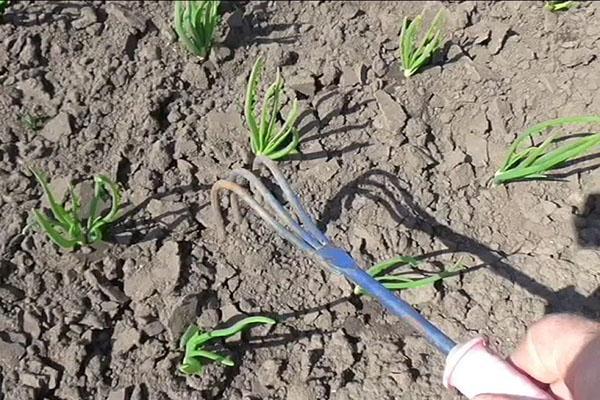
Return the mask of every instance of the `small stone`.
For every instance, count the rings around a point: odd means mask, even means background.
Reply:
[[[341,72],[342,72],[340,82],[342,86],[344,86],[351,87],[360,83],[359,77],[358,76],[355,70],[350,66],[346,66],[342,67]]]
[[[316,93],[316,85],[315,78],[307,71],[303,71],[297,75],[290,78],[286,79],[286,86],[306,96],[311,97]]]
[[[137,268],[132,266],[125,271],[124,284],[124,293],[133,300],[142,300],[148,297],[155,291],[167,294],[175,288],[179,279],[181,264],[178,242],[170,241],[166,241],[159,250],[151,265],[143,265]]]
[[[378,56],[373,60],[372,67],[372,69],[375,75],[380,78],[384,76],[386,72],[386,65],[385,61]]]
[[[111,300],[117,303],[121,304],[125,303],[129,301],[129,299],[124,293],[121,289],[116,286],[104,283],[98,286],[99,290],[104,294]]]
[[[194,62],[188,62],[185,66],[180,78],[186,81],[191,85],[193,89],[197,89],[204,90],[209,89],[210,85],[206,71],[203,66],[198,64]]]
[[[366,84],[367,76],[367,67],[364,63],[360,63],[355,66],[355,71],[356,75],[358,78],[359,83],[363,85]]]
[[[42,369],[42,371],[43,375],[47,377],[47,389],[52,390],[56,389],[58,387],[59,379],[59,371],[47,365],[45,365]]]
[[[590,63],[595,57],[587,48],[579,48],[577,49],[569,49],[565,51],[560,52],[559,59],[560,63],[568,67],[574,67],[581,64],[586,65]]]
[[[384,120],[386,128],[391,132],[401,134],[408,118],[402,106],[398,103],[386,92],[382,90],[378,90],[374,95],[379,107],[380,113]]]
[[[40,337],[41,331],[40,324],[36,317],[30,312],[26,311],[23,315],[23,330],[29,334],[30,334],[32,338],[36,339]]]
[[[133,388],[130,398],[130,400],[145,400],[146,398],[146,396],[144,394],[144,390],[142,386],[143,385],[138,385]]]
[[[112,320],[117,314],[119,310],[119,304],[115,302],[111,301],[105,301],[100,303],[100,307],[102,311],[108,313],[108,314]]]
[[[21,51],[19,57],[19,63],[24,66],[34,67],[39,65],[40,55],[39,41],[36,41],[29,37],[28,37],[25,45]]]
[[[209,55],[209,60],[213,62],[216,66],[217,65],[231,58],[233,53],[231,49],[227,47],[223,46],[213,46]]]
[[[68,347],[61,351],[60,355],[63,359],[59,362],[64,368],[66,374],[73,376],[77,376],[79,370],[84,359],[87,355],[85,344],[83,343],[72,342]]]
[[[144,46],[143,46],[140,51],[140,57],[144,60],[155,61],[160,59],[161,57],[161,51],[160,49],[157,45],[153,44],[148,44]]]
[[[198,296],[195,294],[191,294],[181,298],[173,308],[166,324],[171,340],[174,342],[178,341],[187,328],[195,322],[197,316],[198,304]]]
[[[194,167],[192,164],[187,161],[183,159],[178,159],[176,163],[177,164],[177,168],[179,172],[183,179],[182,178],[182,183],[186,185],[191,185],[193,181],[193,177]]]
[[[160,172],[165,171],[169,166],[173,160],[171,154],[167,150],[167,145],[162,141],[158,140],[152,144],[149,157],[150,157],[150,168]]]
[[[25,353],[25,347],[17,343],[8,342],[0,338],[0,363],[4,365],[7,368],[14,368],[18,362]]]
[[[72,26],[77,30],[84,29],[99,21],[97,15],[95,11],[92,7],[82,7],[80,10],[80,17],[72,22]]]
[[[343,109],[346,103],[345,97],[337,90],[334,90],[321,93],[312,100],[319,119],[321,123],[325,124],[335,117],[339,115]]]
[[[20,376],[20,381],[23,385],[39,389],[46,387],[47,377],[41,375],[29,373],[22,373]]]
[[[492,54],[498,54],[503,47],[510,28],[508,25],[501,23],[497,22],[492,26],[491,38],[488,44],[488,48],[489,48]]]
[[[324,351],[324,355],[331,360],[335,360],[334,365],[336,372],[340,373],[345,370],[352,367],[354,363],[354,353],[352,346],[343,332],[339,331],[333,333],[330,341],[326,345]]]
[[[120,288],[111,284],[103,277],[98,275],[97,271],[87,270],[84,274],[89,283],[97,288],[111,300],[121,304],[130,300],[123,292]]]
[[[262,384],[268,386],[274,386],[278,384],[281,380],[279,372],[281,368],[281,361],[270,359],[262,363],[259,369],[259,378]]]
[[[479,134],[467,134],[465,142],[466,148],[466,153],[470,155],[472,160],[472,164],[476,167],[482,167],[487,165],[488,159],[488,150],[487,145],[488,141],[483,137]]]
[[[202,329],[208,330],[214,328],[218,324],[219,320],[219,316],[217,310],[211,309],[207,309],[202,311],[201,315],[197,318],[196,322],[198,326]]]
[[[240,313],[236,306],[232,304],[228,304],[220,308],[221,315],[221,319],[223,322],[227,322],[233,318],[237,316],[239,316]]]
[[[113,352],[117,354],[122,354],[127,352],[133,348],[134,346],[138,345],[141,338],[141,335],[139,331],[132,327],[128,327],[118,334],[113,344]]]
[[[145,31],[148,19],[145,17],[122,6],[112,2],[109,2],[106,8],[107,13],[116,17],[118,20],[139,32],[143,32]]]
[[[70,119],[71,119],[69,114],[63,112],[59,113],[59,114],[49,121],[48,121],[40,132],[40,135],[46,139],[52,142],[58,142],[62,135],[71,135],[72,129]]]
[[[162,283],[165,288],[171,290],[176,286],[180,275],[181,261],[179,251],[179,243],[174,241],[166,241],[157,253],[155,258],[157,262],[153,269],[153,276],[157,282]]]
[[[334,85],[340,75],[340,71],[336,66],[331,63],[326,63],[323,69],[323,72],[319,79],[321,83],[324,87],[328,87]]]
[[[133,386],[128,387],[114,390],[112,390],[109,394],[107,400],[129,400],[132,390]]]
[[[165,329],[164,325],[158,320],[155,320],[143,326],[143,330],[147,336],[152,337],[154,337],[158,335],[164,331]]]

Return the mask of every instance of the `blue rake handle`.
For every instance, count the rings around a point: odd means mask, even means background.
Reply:
[[[223,236],[225,232],[218,196],[220,190],[227,190],[233,192],[249,206],[282,237],[286,239],[299,248],[307,252],[327,266],[342,274],[353,283],[361,287],[369,294],[378,300],[391,312],[406,322],[425,337],[432,345],[446,356],[457,344],[406,302],[395,295],[358,266],[355,260],[344,250],[331,244],[331,240],[320,231],[289,185],[281,172],[272,160],[259,155],[255,160],[254,166],[263,165],[268,168],[281,188],[286,199],[297,216],[298,222],[292,215],[273,195],[259,179],[248,170],[240,169],[233,170],[229,179],[215,182],[211,192],[211,201],[216,217],[217,227]],[[246,179],[255,193],[262,195],[272,214],[264,207],[245,189],[235,182],[239,178]],[[237,198],[232,195],[231,202],[236,219],[241,219]]]

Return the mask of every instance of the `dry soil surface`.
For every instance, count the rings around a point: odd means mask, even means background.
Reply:
[[[400,294],[455,339],[465,340],[479,334],[492,336],[495,347],[507,354],[530,323],[548,312],[569,311],[599,317],[600,179],[592,159],[558,172],[557,180],[491,187],[487,184],[515,136],[534,123],[561,116],[600,113],[600,3],[584,1],[578,9],[556,14],[543,10],[543,2],[239,2],[222,4],[223,21],[212,56],[202,64],[177,43],[172,26],[171,2],[63,2],[22,1],[10,6],[0,28],[0,368],[1,398],[9,400],[44,399],[176,400],[183,399],[460,399],[440,385],[444,358],[372,300],[353,296],[351,284],[318,266],[251,216],[240,226],[229,223],[225,240],[216,234],[208,201],[209,187],[233,167],[248,167],[252,161],[242,111],[246,80],[256,57],[265,55],[269,78],[279,66],[293,96],[301,100],[301,154],[279,164],[324,231],[365,266],[400,254],[428,258],[434,269],[459,259],[477,268],[432,287]],[[47,171],[57,192],[64,193],[70,180],[83,188],[93,174],[105,173],[122,184],[128,208],[106,244],[74,252],[61,251],[40,233],[21,234],[31,209],[46,205],[39,187],[26,168],[30,164]],[[212,364],[201,377],[186,377],[176,370],[182,356],[176,341],[190,322],[205,328],[220,327],[243,315],[267,314],[281,321],[274,327],[260,327],[224,342],[221,351],[235,358],[235,368]],[[402,75],[396,55],[401,18],[442,7],[449,13],[448,42],[431,67],[407,81]],[[27,112],[50,117],[41,131],[30,131],[19,118]]]

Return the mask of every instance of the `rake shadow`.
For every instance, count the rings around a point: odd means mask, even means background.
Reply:
[[[363,196],[386,208],[391,218],[410,229],[415,229],[437,237],[451,252],[466,252],[477,256],[488,266],[489,270],[501,277],[517,284],[532,294],[543,298],[547,303],[547,312],[576,312],[592,318],[600,317],[600,308],[598,302],[594,302],[594,296],[587,298],[578,293],[573,286],[556,292],[536,281],[508,263],[506,259],[508,255],[500,251],[496,251],[474,239],[453,230],[449,227],[439,222],[415,202],[411,194],[405,189],[407,185],[392,173],[377,169],[366,173],[342,187],[336,196],[327,203],[324,209],[323,217],[319,223],[321,230],[330,222],[339,218],[343,209],[349,209],[353,199],[357,196]]]

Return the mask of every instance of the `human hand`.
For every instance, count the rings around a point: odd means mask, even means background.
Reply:
[[[592,400],[600,398],[598,391],[598,385],[600,381],[600,324],[577,316],[564,314],[549,315],[531,326],[525,338],[510,358],[510,362],[521,371],[540,383],[543,388],[560,400]],[[527,400],[527,398],[510,396],[494,395],[477,396],[475,400]]]

